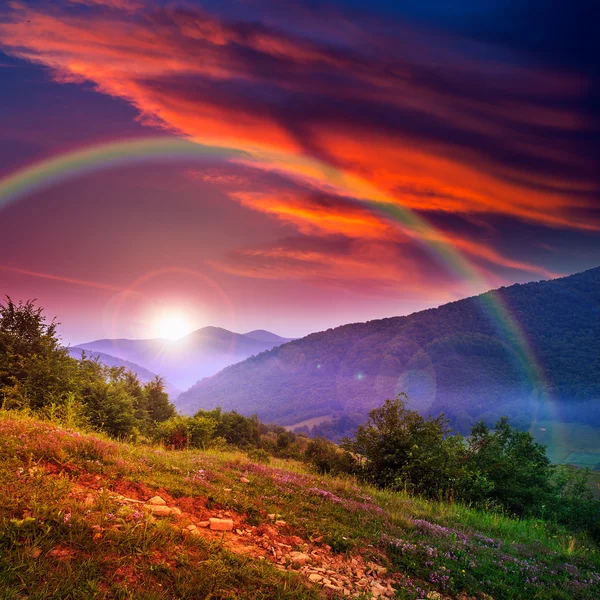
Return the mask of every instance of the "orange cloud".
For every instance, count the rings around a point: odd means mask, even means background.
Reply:
[[[92,81],[100,92],[129,101],[139,110],[141,120],[205,143],[315,156],[342,171],[367,180],[400,205],[421,214],[444,212],[455,215],[498,215],[550,227],[599,231],[600,221],[593,205],[597,189],[595,158],[582,151],[579,140],[588,123],[576,107],[588,84],[581,76],[558,74],[524,66],[492,64],[468,57],[442,36],[432,42],[449,46],[444,66],[424,52],[431,40],[415,32],[403,46],[389,39],[385,49],[365,33],[347,43],[319,41],[271,26],[230,21],[196,9],[162,8],[125,0],[74,0],[75,4],[89,5],[93,18],[62,3],[46,9],[14,3],[0,29],[0,43],[7,52],[50,68],[58,81]],[[278,188],[274,190],[234,189],[230,195],[240,203],[294,225],[304,235],[342,235],[354,240],[405,241],[405,237],[378,213],[341,201],[328,201],[314,192],[319,183],[296,166],[285,168],[307,185],[308,193]],[[547,270],[503,256],[491,247],[455,233],[444,237],[474,259],[492,266],[550,275]],[[338,275],[362,270],[362,260],[336,261]],[[311,264],[305,255],[288,255],[301,265]],[[399,275],[390,264],[378,276]],[[231,186],[234,181],[213,179],[213,183]],[[321,191],[329,188],[324,176]]]

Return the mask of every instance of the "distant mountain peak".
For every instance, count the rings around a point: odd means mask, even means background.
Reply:
[[[246,337],[266,342],[277,342],[281,343],[286,342],[291,340],[291,338],[285,338],[266,330],[258,329],[242,334]]]
[[[141,366],[153,372],[164,374],[167,379],[179,387],[187,388],[203,378],[212,375],[230,365],[290,341],[265,330],[255,330],[254,335],[240,334],[217,326],[204,326],[177,340],[169,340],[160,338],[146,339],[102,339],[78,345],[87,351],[104,353]]]

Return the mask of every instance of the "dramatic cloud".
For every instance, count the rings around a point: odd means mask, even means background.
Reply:
[[[396,21],[393,27],[375,16],[362,22],[358,13],[334,13],[339,20],[318,25],[309,8],[294,7],[293,19],[274,11],[271,18],[259,22],[214,6],[212,11],[122,0],[76,0],[38,5],[11,3],[0,26],[0,42],[7,53],[49,67],[59,82],[92,82],[100,92],[129,101],[139,110],[140,121],[206,143],[313,156],[341,171],[367,181],[396,203],[422,215],[446,213],[470,220],[498,215],[551,228],[599,231],[597,156],[590,152],[589,136],[593,128],[587,106],[594,82],[585,70],[554,69],[525,55],[510,56],[499,31],[494,44],[473,39],[455,30],[427,29]],[[304,277],[342,281],[406,281],[410,266],[406,249],[410,239],[388,220],[345,195],[329,193],[295,166],[286,178],[280,175],[251,176],[217,171],[196,176],[227,190],[239,203],[293,225],[308,240],[346,239],[347,246],[342,254],[324,246],[311,250],[292,243],[235,252],[219,265],[230,272],[260,277]],[[484,269],[506,268],[550,277],[549,270],[509,256],[465,231],[443,231],[439,234]],[[368,266],[379,260],[376,274]]]

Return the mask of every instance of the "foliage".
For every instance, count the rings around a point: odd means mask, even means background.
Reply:
[[[4,409],[25,409],[64,421],[73,426],[90,427],[105,431],[115,437],[131,437],[152,429],[154,425],[174,415],[176,411],[169,401],[161,377],[142,384],[136,375],[122,367],[108,367],[83,355],[80,360],[73,359],[61,344],[56,331],[56,322],[46,323],[42,308],[36,306],[33,301],[16,304],[8,296],[5,303],[0,305],[0,398]]]
[[[162,443],[166,446],[176,450],[181,450],[187,448],[192,448],[203,449],[207,447],[212,439],[218,423],[213,419],[209,417],[198,415],[191,417],[177,415],[167,420],[163,421],[156,426],[154,437],[155,441]]]
[[[9,296],[5,303],[0,305],[0,396],[3,408],[29,408],[36,410],[53,403],[62,403],[73,389],[72,377],[74,364],[60,344],[56,331],[57,322],[53,321],[47,325],[42,310],[31,301],[15,304]]]
[[[509,425],[508,420],[505,416],[499,420],[492,432],[482,421],[473,427],[469,441],[469,461],[474,468],[485,474],[491,485],[487,496],[514,514],[522,515],[543,513],[554,491],[552,487],[552,468],[546,455],[544,447],[534,441],[530,433],[517,430]]]
[[[346,449],[363,457],[358,473],[363,479],[384,488],[405,490],[432,498],[456,499],[489,508],[497,507],[513,515],[538,517],[562,523],[576,530],[586,530],[597,539],[600,526],[600,503],[594,499],[587,485],[587,472],[551,466],[543,446],[536,443],[531,434],[511,427],[507,418],[501,418],[492,431],[482,422],[475,425],[467,439],[450,430],[444,417],[426,418],[407,408],[407,395],[401,394],[394,400],[389,400],[380,408],[372,410],[367,424],[358,428],[355,438],[344,443]]]
[[[407,394],[401,394],[394,400],[387,400],[383,406],[370,412],[368,424],[359,427],[354,439],[346,441],[344,445],[348,450],[363,456],[366,460],[363,465],[363,477],[381,487],[389,487],[395,489],[405,488],[416,492],[443,497],[448,495],[455,479],[455,472],[459,461],[454,458],[460,454],[460,439],[455,438],[447,442],[449,430],[448,424],[443,415],[436,418],[429,417],[424,418],[418,412],[407,409]]]

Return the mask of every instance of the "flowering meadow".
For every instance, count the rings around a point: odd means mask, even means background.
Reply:
[[[293,569],[281,570],[269,558],[236,553],[236,542],[242,534],[252,543],[268,533],[296,550],[316,549],[348,562],[357,558],[383,566],[396,598],[565,599],[591,600],[600,597],[600,553],[590,540],[543,521],[515,519],[454,504],[430,501],[398,492],[377,490],[351,479],[313,473],[303,463],[275,458],[269,464],[255,463],[241,450],[171,451],[159,446],[129,445],[6,412],[0,418],[0,598],[305,598],[337,597],[335,592],[314,586]],[[185,536],[175,516],[157,520],[143,509],[142,502],[158,494],[183,512],[183,519],[204,519],[214,515],[228,515],[236,522],[236,531],[216,539]]]

